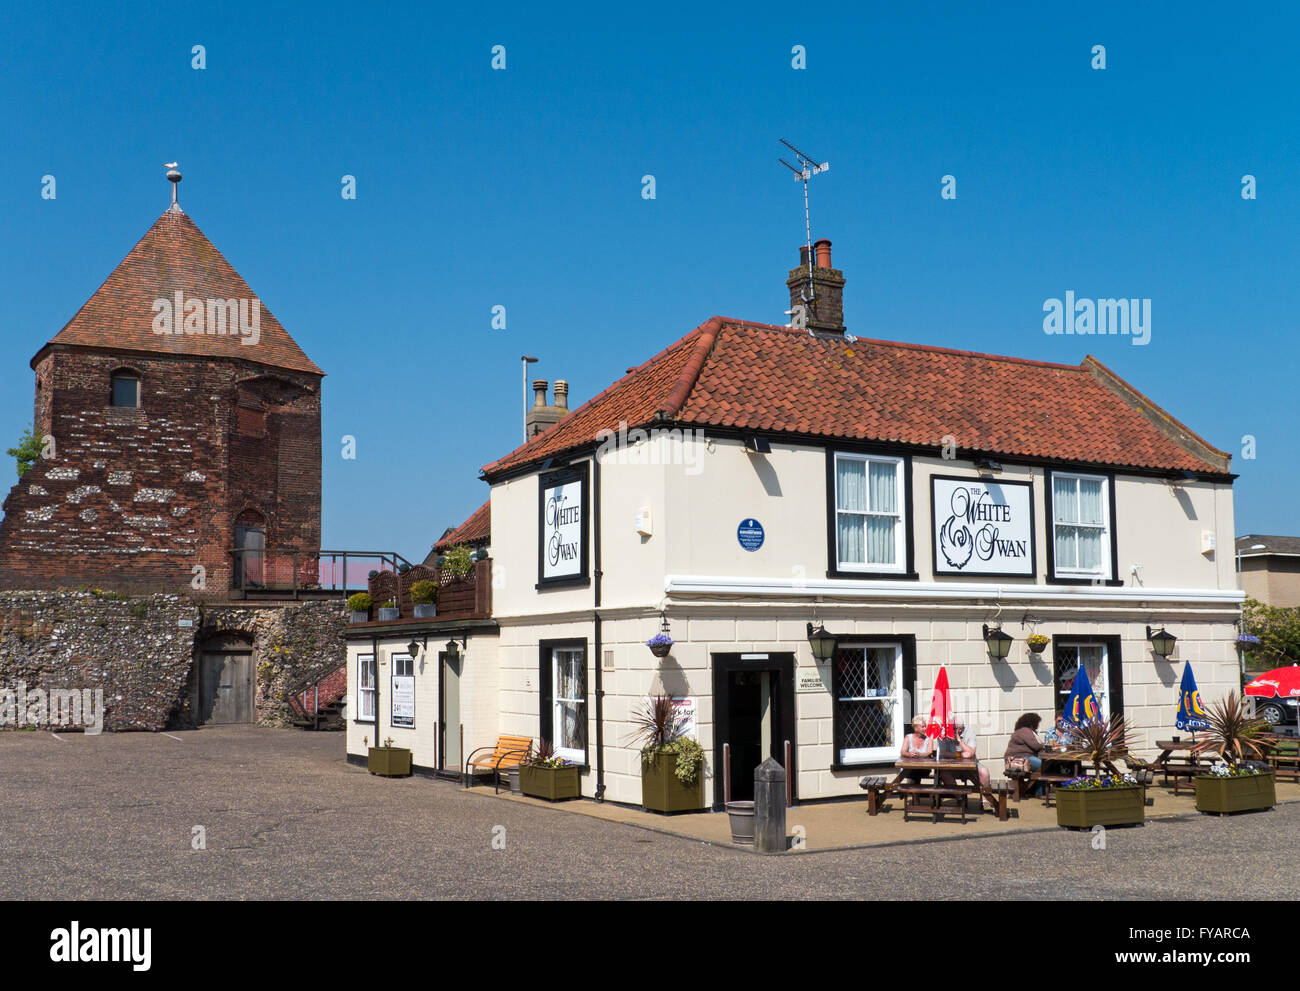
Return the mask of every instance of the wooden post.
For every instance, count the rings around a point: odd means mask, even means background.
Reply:
[[[756,851],[762,853],[783,853],[786,849],[786,806],[785,795],[787,776],[781,765],[769,757],[754,771],[754,843]]]

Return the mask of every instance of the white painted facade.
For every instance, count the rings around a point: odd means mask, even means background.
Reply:
[[[934,575],[930,475],[981,477],[971,462],[919,456],[910,459],[914,578],[830,577],[826,451],[819,447],[771,442],[771,454],[748,454],[738,438],[644,441],[639,454],[609,450],[601,456],[601,658],[594,655],[594,586],[538,590],[538,475],[534,473],[492,485],[493,558],[498,572],[493,616],[500,625],[501,732],[539,733],[539,641],[583,638],[587,645],[589,771],[584,776],[584,794],[595,794],[594,717],[595,664],[603,664],[606,799],[634,804],[640,801],[639,765],[628,719],[643,697],[659,691],[698,699],[698,738],[708,754],[706,799],[713,799],[715,724],[711,659],[718,653],[793,654],[798,673],[816,671],[805,629],[814,617],[839,637],[914,637],[919,708],[928,713],[930,691],[942,664],[980,738],[980,754],[996,775],[1015,719],[1024,711],[1038,711],[1049,727],[1054,713],[1052,652],[1031,656],[1023,640],[1032,629],[1056,638],[1116,638],[1122,658],[1123,709],[1139,751],[1151,752],[1155,738],[1172,732],[1182,662],[1191,660],[1204,698],[1215,699],[1238,685],[1233,638],[1241,597],[1235,588],[1232,555],[1233,516],[1231,484],[1114,474],[1115,584],[1059,584],[1047,581],[1046,467],[1008,464],[991,479],[1033,483],[1035,577],[997,580]],[[827,690],[794,692],[797,796],[804,799],[860,794],[856,781],[869,767],[835,769],[834,698]],[[998,619],[1016,641],[1006,662],[990,661],[981,627]],[[665,609],[676,645],[661,662],[643,645],[659,628],[659,609]],[[1171,660],[1157,659],[1146,639],[1146,626],[1165,627],[1179,639]],[[743,549],[736,528],[745,518],[759,519],[766,533],[759,551]],[[647,511],[652,524],[650,536],[638,533],[635,521]]]

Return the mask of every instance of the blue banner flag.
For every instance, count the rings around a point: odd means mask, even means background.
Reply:
[[[1179,700],[1175,727],[1180,730],[1192,731],[1205,730],[1209,728],[1191,667],[1190,662],[1186,662],[1179,691]]]
[[[1081,662],[1074,677],[1070,693],[1066,701],[1063,713],[1067,721],[1076,725],[1081,725],[1100,719],[1100,710],[1084,666]]]

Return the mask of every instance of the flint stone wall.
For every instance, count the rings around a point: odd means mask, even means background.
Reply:
[[[343,655],[341,634],[348,618],[343,601],[320,601],[259,606],[205,606],[184,596],[158,594],[129,598],[110,591],[0,591],[0,690],[103,689],[106,730],[160,730],[194,725],[199,656],[204,638],[225,633],[244,633],[254,646],[257,723],[264,725],[288,724],[282,693],[311,678],[323,678],[341,666]]]

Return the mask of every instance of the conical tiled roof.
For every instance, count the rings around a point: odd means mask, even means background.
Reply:
[[[165,300],[172,306],[178,292],[191,299],[207,300],[244,300],[249,308],[257,298],[248,285],[187,215],[178,210],[165,211],[101,286],[62,329],[32,360],[33,367],[47,348],[59,345],[216,358],[241,359],[280,369],[324,375],[260,301],[257,341],[249,344],[254,335],[203,333],[159,333],[155,331],[156,301]],[[175,315],[174,329],[182,329],[184,313]]]

